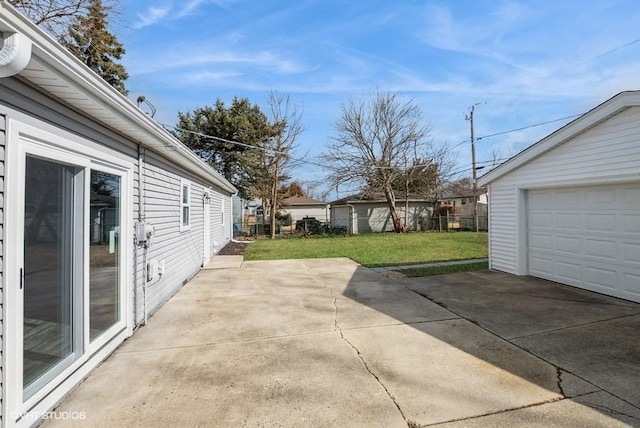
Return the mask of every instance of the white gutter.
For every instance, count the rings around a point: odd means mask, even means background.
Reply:
[[[2,33],[2,48],[0,51],[0,78],[10,77],[19,73],[25,69],[31,59],[32,47],[32,43],[27,37],[20,33],[5,33]]]

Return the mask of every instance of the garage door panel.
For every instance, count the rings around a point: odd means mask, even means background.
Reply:
[[[554,204],[556,201],[556,193],[553,191],[536,191],[536,193],[530,196],[530,202],[533,204],[547,205],[548,206]]]
[[[531,215],[530,219],[531,223],[530,224],[535,227],[551,228],[554,226],[553,219],[553,212],[536,212]]]
[[[580,203],[583,197],[581,191],[571,190],[561,191],[563,190],[557,192],[556,201],[562,201],[560,207],[565,207]]]
[[[578,231],[581,229],[581,215],[574,213],[558,213],[556,216],[556,227],[560,229]]]
[[[558,252],[571,255],[578,256],[581,254],[581,248],[582,246],[580,238],[564,236],[557,236],[555,239],[556,245],[555,247]]]
[[[592,231],[607,232],[615,232],[615,223],[616,217],[610,213],[604,214],[590,214],[585,214],[586,224],[586,228]]]
[[[620,202],[620,208],[628,208],[626,207],[632,208],[637,206],[637,201],[640,200],[640,189],[628,188],[630,189],[623,189]]]
[[[553,277],[555,274],[554,264],[552,260],[547,258],[532,255],[530,258],[530,271],[540,276],[545,275]]]
[[[530,190],[527,195],[528,223],[528,249],[529,273],[534,276],[640,302],[640,183],[539,190]]]
[[[580,264],[567,261],[560,261],[562,260],[556,262],[556,273],[557,277],[573,285],[578,285],[581,281],[581,275],[582,267]]]
[[[592,190],[585,190],[586,195],[584,208],[602,208],[603,204],[606,205],[613,206],[616,201],[616,193],[615,189],[611,189],[603,188],[604,189]]]
[[[617,260],[617,251],[616,253],[617,244],[616,240],[594,239],[584,238],[585,248],[585,256],[599,259],[615,263]]]
[[[640,266],[640,243],[622,242],[623,256],[623,261]]]
[[[640,289],[636,286],[632,286],[635,284],[640,284],[640,274],[636,274],[627,272],[622,273],[623,281],[625,285],[624,290],[627,294],[632,295],[637,298],[631,300],[640,301]]]
[[[640,240],[640,214],[623,214],[621,217],[621,223],[620,221],[621,228],[621,232],[633,235],[636,235]]]
[[[531,240],[530,245],[533,250],[542,251],[549,250],[553,250],[553,236],[546,234],[539,234],[531,233]]]
[[[602,292],[610,292],[611,290],[615,290],[617,279],[617,272],[614,270],[606,269],[604,268],[592,267],[587,266],[585,269],[586,275],[585,281],[587,285],[594,287],[594,289],[600,288]]]

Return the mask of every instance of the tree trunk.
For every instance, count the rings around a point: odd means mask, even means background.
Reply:
[[[277,164],[272,179],[270,194],[270,202],[271,206],[270,215],[270,238],[275,240],[276,230],[276,217],[278,185],[279,181],[279,169]]]
[[[405,231],[409,231],[409,177],[408,173],[406,178],[405,185],[405,204],[404,223]]]
[[[405,230],[401,220],[400,219],[396,210],[395,197],[393,190],[388,187],[384,188],[384,192],[388,205],[390,213],[394,228],[394,232],[399,233],[403,233]]]

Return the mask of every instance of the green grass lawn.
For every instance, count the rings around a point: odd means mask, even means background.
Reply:
[[[487,270],[489,267],[487,262],[481,262],[479,263],[473,263],[457,265],[443,266],[437,266],[425,268],[412,268],[399,270],[399,272],[408,277],[421,277],[439,275],[452,273],[476,271]]]
[[[249,245],[245,254],[245,260],[267,260],[313,258],[347,257],[367,267],[386,266],[421,263],[438,261],[459,260],[488,257],[487,233],[456,232],[449,233],[369,234],[346,236],[276,239],[277,240],[261,239]]]

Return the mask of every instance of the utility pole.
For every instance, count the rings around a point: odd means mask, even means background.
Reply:
[[[479,104],[475,104],[470,107],[470,113],[464,117],[466,121],[467,119],[470,123],[470,134],[472,157],[472,176],[473,210],[473,230],[478,233],[479,227],[477,205],[477,179],[476,156],[475,148],[474,127],[474,107]]]

